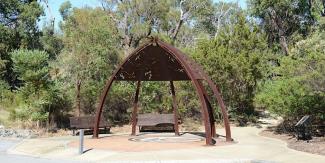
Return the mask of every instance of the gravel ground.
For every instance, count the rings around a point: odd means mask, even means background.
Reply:
[[[2,128],[1,130],[0,128],[0,138],[20,138],[18,139],[30,138],[35,137],[35,134],[30,130],[22,130],[6,129]]]
[[[324,155],[325,157],[325,137],[313,137],[313,139],[308,141],[305,141],[301,140],[297,141],[293,136],[286,134],[277,134],[270,130],[265,130],[260,133],[261,136],[271,137],[272,138],[276,138],[287,142],[287,146],[292,149],[294,149],[300,151],[306,152],[314,154]]]

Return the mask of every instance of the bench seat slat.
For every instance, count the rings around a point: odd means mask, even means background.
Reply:
[[[71,128],[82,129],[92,129],[94,125],[95,121],[95,117],[93,116],[85,116],[81,117],[71,117],[69,118],[70,122],[70,126]],[[112,126],[106,121],[105,121],[103,117],[102,116],[100,120],[99,128],[107,128]]]
[[[137,125],[140,126],[155,126],[159,124],[174,124],[174,115],[172,114],[139,114],[138,117]]]

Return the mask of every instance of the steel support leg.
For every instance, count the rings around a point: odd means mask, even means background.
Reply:
[[[179,135],[179,130],[178,121],[178,117],[177,104],[175,92],[175,88],[173,82],[174,81],[170,81],[170,85],[172,97],[172,102],[174,117],[174,123],[175,135]]]
[[[135,135],[136,133],[137,118],[138,106],[138,101],[139,93],[140,89],[141,81],[138,81],[137,83],[136,94],[135,92],[135,97],[133,105],[132,118],[132,131],[131,135]]]

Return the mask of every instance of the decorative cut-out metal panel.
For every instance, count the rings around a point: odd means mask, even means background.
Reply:
[[[183,66],[170,54],[160,47],[151,45],[145,48],[137,54],[130,57],[121,67],[119,71],[115,77],[115,80],[140,81],[173,81],[186,80],[190,80]]]

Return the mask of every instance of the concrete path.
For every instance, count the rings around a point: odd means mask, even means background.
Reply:
[[[8,154],[6,151],[11,148],[18,144],[20,142],[17,140],[1,140],[0,138],[0,162],[3,163],[54,163],[58,162],[63,163],[72,163],[81,162],[79,161],[66,160],[58,159],[53,159],[34,157],[30,156],[18,155]]]
[[[263,129],[255,127],[232,127],[232,133],[233,137],[238,143],[232,145],[222,146],[199,146],[198,148],[184,149],[178,149],[158,151],[126,152],[121,152],[106,150],[101,150],[93,149],[86,152],[82,155],[77,154],[78,149],[67,146],[68,142],[75,141],[79,137],[61,137],[41,139],[35,139],[25,140],[14,148],[9,151],[9,153],[18,154],[22,154],[45,158],[56,159],[68,159],[78,161],[105,162],[112,161],[126,162],[141,161],[158,162],[165,162],[169,161],[174,162],[191,162],[195,161],[202,162],[236,162],[240,163],[247,162],[256,162],[267,163],[271,162],[296,163],[325,163],[325,156],[316,155],[298,151],[287,148],[286,143],[280,140],[259,136],[258,133]],[[218,129],[217,133],[224,133],[222,129]]]

